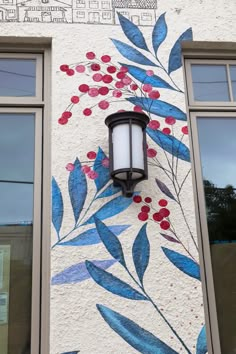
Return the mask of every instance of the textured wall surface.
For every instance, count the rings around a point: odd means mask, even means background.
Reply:
[[[23,36],[52,37],[52,189],[53,195],[51,269],[52,280],[51,301],[50,354],[71,353],[102,354],[145,353],[206,353],[203,306],[201,284],[199,277],[198,252],[195,223],[185,110],[185,100],[179,41],[193,38],[199,41],[235,41],[234,24],[236,9],[234,2],[206,0],[183,1],[159,0],[156,6],[157,25],[139,27],[120,15],[120,25],[12,22],[0,24],[1,36]],[[149,180],[138,185],[134,201],[123,198],[119,189],[111,188],[108,173],[108,148],[107,129],[104,123],[105,116],[120,109],[145,111],[152,120],[148,129]]]

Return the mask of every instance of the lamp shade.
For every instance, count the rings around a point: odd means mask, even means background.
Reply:
[[[124,195],[128,197],[132,197],[134,186],[142,180],[147,179],[148,174],[147,167],[146,142],[146,136],[145,129],[149,121],[149,117],[144,113],[124,111],[126,112],[118,112],[110,115],[106,118],[105,123],[109,129],[109,146],[110,168],[110,173],[115,185],[121,185]]]

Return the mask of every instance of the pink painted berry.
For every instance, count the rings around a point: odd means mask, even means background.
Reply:
[[[163,128],[162,131],[164,134],[169,135],[171,132],[172,131],[168,128]]]
[[[110,66],[107,68],[107,72],[111,74],[116,72],[116,70],[117,70],[115,66]]]
[[[166,218],[167,217],[170,215],[170,211],[166,208],[161,208],[159,211],[159,212],[162,216]]]
[[[64,125],[68,123],[68,118],[62,117],[58,119],[58,123],[62,125]]]
[[[109,55],[103,55],[101,58],[101,60],[105,63],[110,62],[111,58]]]
[[[114,90],[112,93],[113,97],[117,97],[118,98],[122,96],[122,92],[119,90]]]
[[[135,112],[143,112],[142,109],[142,107],[137,105],[135,105],[133,109]]]
[[[67,71],[69,68],[70,67],[66,64],[62,64],[60,67],[60,70],[63,72],[67,72]]]
[[[126,66],[122,66],[120,69],[121,72],[127,73],[128,72],[128,68]]]
[[[143,91],[146,92],[151,92],[152,90],[152,85],[148,84],[144,84],[142,87]]]
[[[124,87],[124,83],[120,81],[119,81],[115,83],[115,87],[119,89]]]
[[[141,207],[141,211],[146,213],[150,212],[150,207],[145,205]]]
[[[75,104],[77,104],[80,100],[81,99],[77,96],[72,96],[71,98],[71,102]]]
[[[88,175],[89,178],[93,180],[97,178],[98,177],[98,173],[96,171],[90,170],[92,171],[89,171],[87,175]]]
[[[166,125],[167,124],[172,125],[176,123],[175,117],[174,119],[172,116],[169,116],[165,118]]]
[[[152,91],[148,93],[149,98],[154,99],[158,99],[160,96],[160,94],[158,90],[152,90]]]
[[[148,213],[144,212],[140,212],[138,215],[138,219],[141,221],[146,221],[148,218]]]
[[[167,206],[168,202],[164,199],[160,199],[162,200],[159,200],[158,204],[162,207],[163,207]]]
[[[99,71],[101,68],[99,64],[95,63],[93,63],[93,65],[92,63],[90,67],[92,71]]]
[[[187,135],[188,133],[188,126],[184,126],[184,128],[183,126],[181,130],[183,134]]]
[[[81,92],[85,93],[89,91],[89,86],[86,84],[81,84],[78,88],[80,92]]]
[[[87,52],[86,55],[87,59],[91,60],[95,58],[95,53],[93,52]]]
[[[92,114],[92,110],[90,108],[86,108],[83,110],[83,114],[86,116],[90,116]]]
[[[109,88],[105,86],[104,87],[100,87],[98,90],[99,94],[102,95],[107,95],[109,91]]]
[[[140,203],[142,201],[142,197],[138,195],[136,195],[133,197],[133,201],[136,203]]]
[[[157,151],[155,149],[149,148],[147,150],[147,156],[151,158],[153,158],[157,155]]]
[[[85,165],[81,167],[82,172],[86,174],[89,172],[90,172],[91,168],[87,165]]]
[[[100,101],[98,105],[100,109],[103,109],[104,110],[108,108],[109,106],[109,102],[105,100],[101,101]]]
[[[148,127],[154,130],[157,130],[160,126],[160,125],[159,121],[155,120],[151,120],[148,125]]]
[[[93,159],[91,160],[95,159],[97,154],[95,154],[97,153],[93,151],[89,151],[87,154],[88,159]]]
[[[106,156],[102,161],[103,162],[101,162],[103,167],[108,168],[109,166],[109,160]]]
[[[118,72],[116,76],[119,80],[120,78],[120,80],[125,78],[126,74],[125,72]]]
[[[90,88],[88,92],[88,94],[90,97],[94,97],[98,96],[99,92],[97,88]]]
[[[131,84],[130,87],[130,89],[134,91],[138,89],[138,85],[136,84]]]
[[[168,230],[170,227],[170,223],[168,221],[164,220],[162,222],[161,220],[160,227],[164,230]]]
[[[85,66],[83,65],[77,65],[75,69],[78,73],[83,73],[85,70]]]
[[[126,76],[122,79],[122,82],[126,85],[127,85],[131,84],[132,80],[130,77]]]
[[[95,82],[100,82],[102,80],[103,76],[103,75],[99,73],[95,73],[92,77]]]
[[[107,74],[103,76],[102,81],[105,83],[110,83],[114,80],[113,79],[111,75],[107,75]]]
[[[68,119],[72,116],[72,112],[68,111],[64,111],[62,114],[62,118],[64,118]]]
[[[153,70],[147,70],[146,73],[147,76],[153,76],[154,74]]]
[[[75,167],[73,163],[68,163],[66,166],[66,170],[70,172],[74,170]]]
[[[66,72],[67,75],[69,76],[73,76],[75,73],[76,72],[72,69],[68,69]]]

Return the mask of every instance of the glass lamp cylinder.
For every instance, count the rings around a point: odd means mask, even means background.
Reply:
[[[145,128],[149,121],[148,116],[142,113],[132,112],[118,112],[107,117],[105,122],[109,129],[109,144],[110,166],[110,172],[115,184],[118,184],[122,186],[123,192],[127,197],[132,197],[134,186],[142,180],[147,179],[147,167],[146,144],[146,137]]]

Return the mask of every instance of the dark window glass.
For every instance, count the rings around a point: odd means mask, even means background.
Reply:
[[[236,318],[236,303],[235,299],[236,289],[236,224],[235,220],[236,214],[236,164],[235,160],[236,152],[236,141],[235,137],[236,127],[236,118],[221,117],[219,118],[210,118],[198,117],[197,120],[201,162],[204,187],[208,229],[212,265],[216,300],[222,354],[231,354],[236,352],[236,332],[235,328]]]
[[[227,71],[225,65],[218,65],[196,64],[191,65],[193,88],[194,101],[230,101],[228,85],[227,78]]]
[[[36,95],[36,59],[17,59],[5,58],[7,59],[0,58],[0,96],[23,97],[32,96]]]

